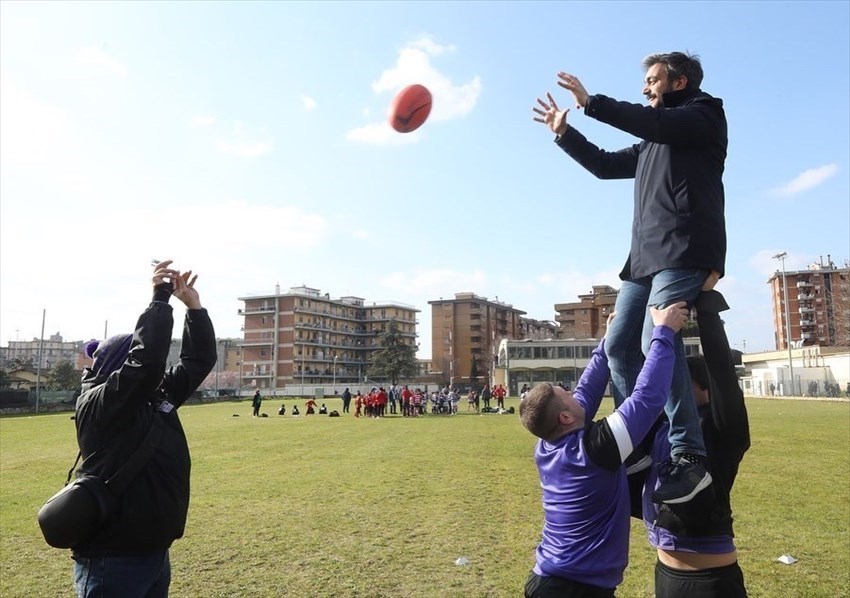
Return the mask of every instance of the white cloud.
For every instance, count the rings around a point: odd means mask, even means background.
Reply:
[[[304,110],[307,112],[313,111],[317,106],[316,101],[312,98],[308,96],[304,95],[301,99]]]
[[[774,196],[785,197],[798,194],[802,192],[818,186],[838,172],[838,166],[833,163],[806,170],[789,182],[773,190],[769,193]]]
[[[482,86],[480,77],[476,76],[466,83],[454,86],[450,78],[438,71],[431,63],[431,58],[456,49],[452,46],[439,46],[426,37],[410,44],[401,50],[395,66],[384,71],[376,82],[372,83],[372,88],[376,93],[395,92],[408,85],[415,83],[422,84],[432,92],[433,106],[429,118],[437,121],[448,120],[466,115],[473,109],[481,92]]]
[[[380,285],[395,293],[408,295],[425,296],[434,298],[441,297],[445,299],[453,298],[456,292],[475,292],[480,295],[482,288],[486,288],[487,282],[487,274],[479,269],[469,272],[447,269],[428,269],[411,272],[398,272],[390,274],[379,281]]]
[[[347,140],[366,144],[383,145],[402,145],[416,142],[420,139],[417,130],[411,133],[401,134],[392,129],[388,123],[384,121],[370,124],[350,130],[346,135]]]
[[[240,140],[228,141],[222,140],[217,144],[217,148],[223,153],[240,157],[249,158],[259,157],[268,153],[273,149],[273,143],[265,141],[251,142]]]
[[[244,200],[232,200],[200,205],[175,202],[164,220],[162,211],[143,208],[128,209],[119,204],[96,211],[80,211],[71,206],[39,220],[39,233],[53,239],[66,239],[64,251],[57,251],[55,245],[33,246],[29,226],[3,226],[3,341],[19,327],[22,333],[32,322],[37,335],[42,307],[48,310],[48,329],[61,329],[66,338],[81,339],[101,334],[107,319],[112,333],[130,329],[149,296],[150,259],[174,258],[177,269],[191,268],[199,274],[199,289],[220,334],[236,334],[239,320],[233,316],[240,305],[236,298],[250,291],[271,291],[278,280],[284,284],[287,271],[277,256],[310,253],[328,242],[331,227],[322,215],[291,205],[260,205]],[[126,244],[121,237],[136,227],[147,232],[144,243]],[[80,251],[89,256],[92,276],[79,277]],[[11,259],[9,247],[28,247],[24,259]],[[32,277],[32,269],[51,269],[50,277]],[[126,205],[141,205],[145,202],[128,201]],[[69,239],[68,230],[79,231]],[[35,307],[31,299],[40,298]],[[252,234],[239,234],[249,229]]]
[[[223,139],[218,142],[217,146],[218,150],[225,154],[237,156],[245,158],[255,158],[266,154],[272,151],[274,145],[273,140],[270,135],[264,132],[254,133],[245,132],[245,128],[241,123],[237,123],[234,128],[234,132],[229,139]]]
[[[77,65],[96,71],[114,75],[126,75],[127,71],[127,67],[121,62],[112,56],[97,48],[93,47],[89,47],[78,50],[75,54],[74,59]]]
[[[763,276],[765,282],[778,271],[781,271],[782,267],[781,260],[773,257],[783,252],[777,249],[764,249],[751,256],[748,261],[751,267]],[[803,269],[814,260],[809,256],[787,254],[784,260],[784,265],[786,272]]]
[[[71,118],[66,111],[54,105],[42,102],[39,98],[21,87],[4,75],[0,74],[0,119],[2,123],[0,130],[0,142],[4,167],[17,166],[31,162],[39,166],[62,153],[55,149],[60,140],[64,141],[71,126]],[[68,149],[63,142],[63,150]]]
[[[190,119],[189,124],[191,127],[200,128],[206,128],[211,126],[216,123],[216,118],[211,115],[205,115],[197,115]]]
[[[454,84],[450,78],[436,69],[431,63],[432,58],[456,51],[453,45],[441,46],[425,36],[408,44],[400,50],[394,66],[382,72],[378,79],[372,83],[372,89],[377,96],[390,92],[394,93],[406,86],[415,83],[423,84],[432,93],[433,103],[429,120],[439,122],[463,117],[473,110],[482,91],[481,77],[476,76],[464,83]],[[378,123],[373,123],[349,132],[347,138],[352,141],[375,144],[391,144],[397,142],[396,138],[410,135],[400,135],[388,127],[383,131],[378,131]]]
[[[416,49],[420,49],[430,55],[437,56],[445,52],[454,52],[457,48],[453,45],[441,46],[429,38],[425,37],[410,43],[408,46]]]

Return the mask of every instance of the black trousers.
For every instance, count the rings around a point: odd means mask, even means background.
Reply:
[[[532,572],[525,585],[525,598],[614,598],[616,588],[604,588],[578,582],[563,578],[551,576],[544,577]]]
[[[743,573],[737,562],[727,566],[696,571],[684,571],[671,568],[657,560],[655,571],[655,586],[656,598],[746,598],[747,594],[744,583]]]

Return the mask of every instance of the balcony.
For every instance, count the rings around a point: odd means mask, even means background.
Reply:
[[[813,339],[816,338],[816,333],[810,332],[803,332],[801,335],[802,339],[807,340]]]
[[[815,311],[816,310],[812,307],[802,306],[799,307],[799,312],[800,314],[809,313],[814,313]]]
[[[806,293],[802,293],[798,294],[798,300],[801,301],[810,301],[814,299],[814,295]]]
[[[802,280],[798,280],[796,284],[796,285],[798,289],[803,288],[812,287],[812,283],[808,281]]]
[[[241,342],[241,347],[262,346],[270,346],[274,343],[273,339],[246,339]]]
[[[802,326],[811,327],[815,326],[815,320],[801,319],[800,324]]]
[[[244,309],[239,307],[238,311],[238,315],[242,316],[258,314],[274,313],[275,309],[274,306],[262,306],[260,307],[253,307]]]

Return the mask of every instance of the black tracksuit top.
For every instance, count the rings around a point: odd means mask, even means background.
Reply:
[[[176,410],[197,388],[214,366],[216,359],[215,332],[205,309],[187,310],[183,332],[180,362],[166,371],[165,367],[170,345],[173,325],[172,308],[167,303],[154,301],[138,319],[128,358],[121,368],[104,379],[96,377],[90,369],[83,374],[83,391],[76,405],[77,438],[84,461],[81,470],[108,479],[135,451],[145,437],[154,417],[161,418],[163,433],[154,454],[118,500],[115,515],[103,530],[73,551],[76,556],[116,556],[144,554],[167,548],[184,533],[189,503],[191,465],[188,444]]]

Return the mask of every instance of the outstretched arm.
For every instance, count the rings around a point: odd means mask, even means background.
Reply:
[[[601,149],[587,140],[584,136],[567,124],[568,109],[561,110],[551,93],[547,93],[545,101],[540,98],[536,100],[538,105],[531,109],[536,115],[533,120],[547,126],[551,131],[557,135],[556,142],[563,150],[587,170],[600,179],[615,179],[634,178],[637,164],[637,146],[630,147],[616,152],[609,152]]]
[[[185,318],[179,364],[174,366],[166,373],[162,383],[168,401],[176,407],[182,405],[200,385],[215,365],[217,358],[215,333],[207,311],[202,307],[198,291],[193,287],[198,277],[189,271],[173,278],[174,296],[184,303],[187,309]]]

